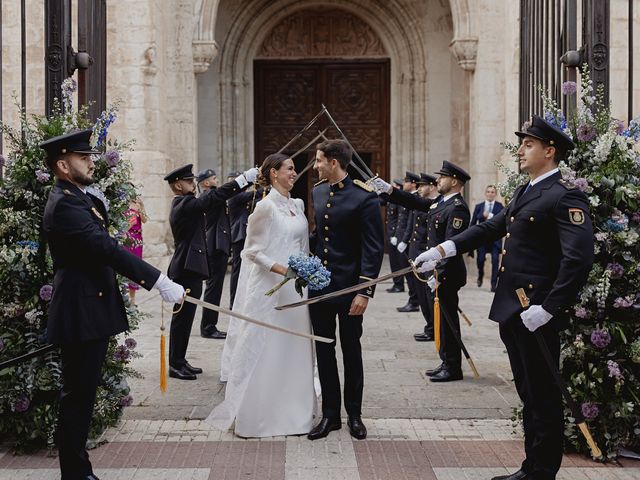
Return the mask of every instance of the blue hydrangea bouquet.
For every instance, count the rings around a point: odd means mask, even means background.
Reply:
[[[312,255],[310,256],[304,253],[290,256],[288,260],[288,269],[284,279],[264,294],[270,296],[290,280],[295,279],[295,288],[302,298],[303,295],[302,288],[307,287],[311,290],[321,290],[325,288],[330,284],[331,274],[322,264],[321,260],[316,256]]]

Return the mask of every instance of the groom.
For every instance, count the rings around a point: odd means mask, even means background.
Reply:
[[[364,182],[351,179],[346,171],[352,157],[352,150],[344,140],[328,140],[318,145],[314,167],[320,178],[312,192],[315,215],[315,229],[310,238],[311,251],[321,259],[324,265],[331,273],[331,284],[322,291],[310,291],[311,297],[333,292],[377,277],[382,263],[384,249],[383,242],[384,234],[378,198]],[[344,400],[351,435],[358,439],[366,439],[367,431],[361,419],[362,394],[364,382],[360,338],[362,334],[363,315],[374,292],[374,286],[360,291],[308,306],[315,335],[336,339],[336,318],[337,316],[344,362]],[[322,421],[307,434],[310,441],[326,437],[330,431],[341,429],[341,396],[334,340],[331,344],[316,342],[317,361],[322,391]]]

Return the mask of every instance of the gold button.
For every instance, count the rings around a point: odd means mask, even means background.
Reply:
[[[326,237],[323,239],[327,242],[330,240],[328,239],[330,238]]]
[[[429,240],[429,236],[427,236],[427,240]]]
[[[328,219],[329,217],[328,213],[327,215],[326,213],[324,216],[325,219]]]
[[[529,284],[528,287],[529,289],[533,289],[533,285],[531,284]]]
[[[324,265],[327,265],[328,263],[327,259],[326,261],[325,259],[323,262]]]
[[[505,270],[505,267],[501,267],[500,270],[502,272],[506,271]]]
[[[103,296],[103,293],[102,292],[98,292],[98,296],[101,297]]]
[[[223,233],[227,233],[226,230],[223,230]]]
[[[414,225],[417,227],[420,225],[417,223]]]
[[[326,205],[327,208],[330,208],[331,206],[330,202],[329,204],[328,202]]]
[[[328,253],[328,249],[324,249],[324,253]]]
[[[330,196],[334,196],[334,192],[330,192]]]
[[[142,280],[138,283],[141,285],[145,285],[145,280]]]
[[[515,218],[512,216],[511,218],[510,216],[510,221],[513,222],[514,222]]]
[[[202,250],[200,249],[197,251],[200,253],[202,253]]]
[[[508,233],[506,234],[506,238],[508,238],[512,235],[509,233]]]
[[[507,253],[506,249],[503,249],[502,252],[503,255]]]
[[[327,227],[326,225],[324,228],[325,231],[328,231],[329,229],[328,225]]]
[[[529,220],[532,222],[534,221],[534,217],[532,215],[532,218],[531,216]]]

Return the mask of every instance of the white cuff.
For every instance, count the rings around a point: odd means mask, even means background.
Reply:
[[[445,255],[443,258],[447,258],[455,256],[457,252],[456,246],[454,242],[450,240],[448,240],[439,245],[444,249]]]
[[[249,183],[243,174],[242,174],[235,178],[235,180],[236,182],[241,189],[247,186]]]
[[[158,278],[152,288],[155,289],[160,289],[161,285],[166,281],[167,277],[162,273],[161,272]]]

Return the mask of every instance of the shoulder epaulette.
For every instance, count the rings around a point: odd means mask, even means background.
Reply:
[[[558,180],[558,183],[564,187],[569,190],[577,188],[573,183],[563,178],[562,178]]]
[[[314,184],[314,188],[315,187],[328,181],[325,177],[324,179],[323,179],[318,182]]]
[[[355,185],[369,192],[373,192],[373,188],[367,184],[358,179],[354,179],[353,182]]]
[[[454,205],[456,205],[457,206],[462,204],[463,202],[459,198],[455,198],[457,199],[454,199]]]
[[[70,195],[75,196],[75,194],[69,190],[67,189],[63,189],[62,192],[66,195]]]

